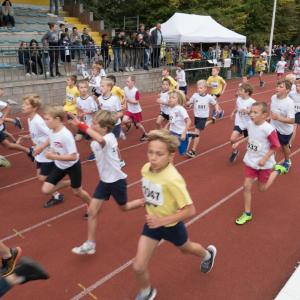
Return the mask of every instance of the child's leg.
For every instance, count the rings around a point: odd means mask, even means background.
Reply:
[[[189,239],[185,244],[179,247],[180,251],[184,254],[191,254],[202,258],[203,259],[206,257],[208,252],[202,245],[198,243],[192,242]]]
[[[277,177],[280,173],[277,171],[272,171],[272,172],[269,177],[267,181],[267,182],[264,183],[260,182],[258,184],[258,189],[263,192],[264,191],[266,191],[273,183]]]
[[[161,129],[162,127],[163,121],[164,123],[164,118],[160,115],[159,115],[156,120],[156,125],[157,129]]]
[[[297,124],[296,125],[295,123],[293,132],[289,145],[290,148],[292,146],[293,142],[295,139],[297,131]]]
[[[3,258],[7,258],[11,257],[11,253],[9,248],[2,242],[0,242],[0,257]]]
[[[81,187],[77,188],[72,188],[74,195],[82,199],[85,203],[89,205],[91,201],[91,198],[87,191],[86,191]]]
[[[127,211],[142,207],[143,205],[144,207],[145,203],[144,198],[140,198],[142,199],[138,199],[127,202],[125,205],[121,205],[120,208],[123,211]]]
[[[92,198],[92,199],[88,208],[88,240],[91,241],[95,242],[96,240],[96,235],[97,221],[97,217],[104,201],[105,200],[101,199]]]
[[[9,139],[12,143],[16,143],[17,141],[13,135],[7,131],[5,131],[5,133]]]
[[[148,135],[147,134],[143,125],[141,125],[143,124],[139,122],[135,124],[137,125],[136,126],[140,129],[142,130],[144,135]]]
[[[195,133],[199,135],[193,139],[192,138],[191,144],[192,142],[192,151],[196,152],[198,144],[199,144],[200,136],[200,130],[196,128],[195,129]]]
[[[26,153],[27,154],[31,153],[30,152],[30,149],[27,147],[25,147],[19,144],[9,142],[6,138],[5,140],[2,141],[2,145],[8,149],[13,150],[18,150]]]
[[[240,136],[240,132],[235,130],[234,130],[231,135],[230,140],[231,145],[232,145],[239,140]],[[233,152],[237,152],[239,150],[235,149],[234,148]]]
[[[244,183],[244,189],[243,193],[244,197],[244,212],[247,213],[251,213],[251,203],[252,197],[251,193],[253,184],[255,179],[247,177],[246,176]]]
[[[282,150],[284,155],[285,161],[289,161],[290,157],[291,149],[290,151],[289,145],[282,145]]]
[[[63,188],[68,187],[69,187],[71,183],[70,180],[61,180],[55,185],[51,183],[47,182],[44,182],[43,186],[42,184],[42,193],[49,195],[50,195]]]
[[[129,131],[129,130],[131,126],[132,120],[129,116],[125,115],[124,114],[122,122],[125,126],[127,131]]]
[[[143,235],[142,235],[139,240],[138,244],[137,253],[133,264],[133,268],[137,279],[140,286],[142,290],[145,289],[152,287],[149,278],[148,265],[151,258],[157,245],[158,245],[159,241],[157,240],[152,239]]]

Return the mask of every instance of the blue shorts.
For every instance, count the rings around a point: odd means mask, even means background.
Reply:
[[[293,134],[288,135],[284,135],[280,133],[277,131],[278,138],[280,143],[280,145],[284,146],[289,145],[292,135]]]
[[[189,138],[188,134],[186,134],[186,138],[185,140],[181,140],[181,134],[176,133],[171,131],[170,133],[173,135],[177,136],[180,143],[180,144],[178,148],[179,154],[182,156],[186,154],[184,153],[186,153],[189,142]]]
[[[117,204],[121,206],[126,204],[127,202],[127,183],[126,179],[121,179],[117,181],[110,183],[106,183],[100,180],[93,195],[93,198],[95,198],[99,200],[109,200],[110,196],[114,196],[113,197],[117,203]]]
[[[183,222],[178,222],[175,226],[169,227],[164,227],[164,226],[157,228],[153,229],[149,228],[147,224],[145,224],[142,233],[142,235],[146,236],[152,239],[159,241],[163,239],[170,242],[179,247],[183,245],[187,242],[188,238],[188,236],[186,228]]]

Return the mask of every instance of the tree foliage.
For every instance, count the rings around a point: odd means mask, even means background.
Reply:
[[[110,24],[116,28],[122,28],[124,16],[128,17],[139,16],[141,22],[149,26],[154,26],[156,22],[164,22],[176,12],[192,13],[211,16],[222,25],[237,32],[247,36],[248,42],[261,46],[268,42],[269,38],[274,0],[166,0],[164,1],[158,0],[84,0],[84,6],[94,12],[96,18],[103,18],[106,24]],[[277,0],[277,9],[274,36],[274,42],[296,43],[300,43],[300,0]]]

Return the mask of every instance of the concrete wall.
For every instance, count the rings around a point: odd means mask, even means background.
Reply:
[[[65,92],[66,82],[65,78],[54,78],[56,79],[42,80],[35,80],[15,82],[0,83],[0,88],[5,89],[5,96],[0,99],[2,100],[11,99],[19,103],[13,107],[13,111],[17,112],[21,110],[22,97],[27,94],[34,93],[38,93],[42,97],[44,104],[63,104],[65,97]],[[160,90],[161,82],[161,69],[155,69],[148,71],[144,71],[117,73],[113,74],[117,77],[117,85],[123,88],[126,85],[125,82],[128,75],[136,75],[136,85],[142,93],[145,92],[157,92]]]

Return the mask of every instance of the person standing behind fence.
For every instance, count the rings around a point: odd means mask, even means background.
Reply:
[[[114,59],[114,70],[115,72],[122,71],[124,70],[121,68],[122,64],[121,59],[121,51],[122,51],[124,46],[127,44],[125,38],[125,34],[124,30],[121,30],[120,33],[113,38],[112,43]]]
[[[157,22],[156,27],[151,33],[150,42],[151,42],[152,50],[152,55],[151,60],[152,68],[156,68],[160,66],[160,55],[161,47],[163,40],[163,36],[161,30],[161,24]]]
[[[55,64],[56,76],[61,76],[58,65],[59,54],[58,39],[58,33],[56,30],[55,24],[53,23],[49,23],[49,31],[43,36],[42,41],[43,44],[47,41],[49,45],[50,68],[50,77],[54,77],[53,69],[53,65]]]
[[[14,11],[13,10],[12,4],[9,0],[5,0],[2,4],[2,6],[3,22],[5,27],[10,23],[12,27],[15,27]]]
[[[72,47],[71,53],[72,59],[75,59],[75,53],[79,54],[78,55],[78,60],[80,59],[81,55],[80,51],[81,45],[81,39],[79,34],[78,31],[77,27],[73,27],[72,30],[72,32],[70,36],[70,39]]]
[[[105,34],[102,34],[101,49],[101,53],[104,65],[105,72],[108,69],[111,59],[109,55],[109,50],[110,42],[109,42],[107,33],[103,33]]]
[[[18,58],[19,64],[24,65],[24,67],[26,71],[26,76],[31,76],[30,71],[31,73],[29,61],[30,60],[29,55],[29,50],[27,44],[27,43],[22,41],[20,44],[18,51]]]

